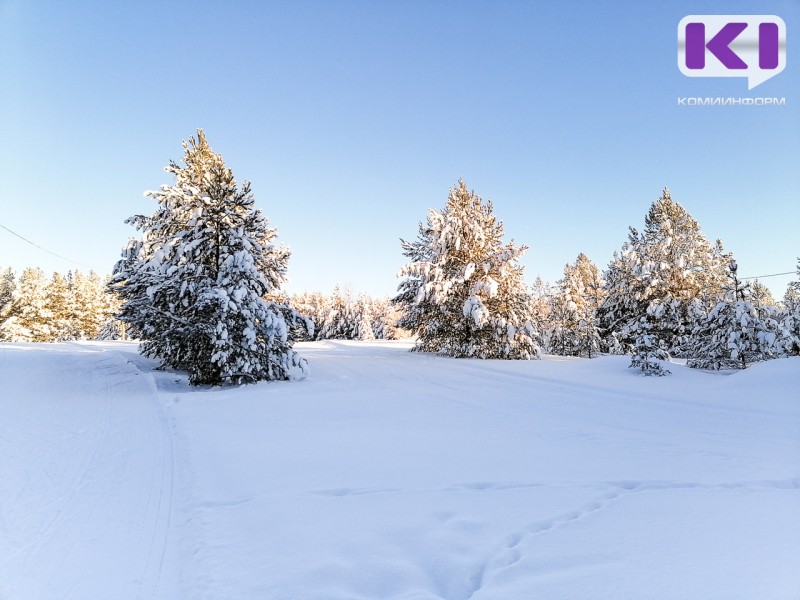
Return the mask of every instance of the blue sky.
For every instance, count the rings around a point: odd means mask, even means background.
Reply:
[[[142,192],[172,181],[162,167],[182,155],[181,143],[200,127],[240,180],[251,180],[256,200],[292,251],[289,291],[330,290],[337,282],[375,295],[393,294],[403,258],[398,238],[413,238],[429,207],[442,208],[451,186],[461,177],[479,194],[492,201],[509,237],[531,247],[524,261],[527,279],[558,280],[565,265],[583,251],[603,269],[625,240],[629,226],[641,227],[648,207],[665,185],[699,222],[709,239],[721,238],[738,259],[742,276],[794,271],[800,250],[800,78],[795,49],[800,39],[800,1],[700,2],[235,2],[49,2],[0,0],[0,224],[79,265],[53,257],[0,229],[0,266],[110,271],[132,230],[123,219],[155,208]],[[777,14],[787,25],[787,68],[750,92],[744,79],[687,78],[677,68],[677,23],[688,14]],[[678,107],[677,97],[786,97],[785,107]],[[779,296],[793,276],[764,279]]]

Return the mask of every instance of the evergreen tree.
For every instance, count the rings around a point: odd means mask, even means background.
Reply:
[[[773,357],[778,353],[778,336],[777,325],[773,319],[766,321],[761,318],[753,305],[747,298],[748,285],[738,279],[736,262],[732,260],[729,264],[730,284],[726,293],[726,299],[718,303],[709,313],[704,323],[695,329],[691,351],[691,356],[687,363],[690,367],[707,369],[736,368],[745,368],[751,363]]]
[[[10,267],[0,272],[0,326],[9,317],[12,305],[17,289],[17,283],[14,271]]]
[[[47,280],[43,270],[36,268],[25,268],[21,274],[11,300],[5,311],[6,318],[0,325],[0,341],[37,342],[47,342],[52,341],[50,323],[52,314],[47,305]]]
[[[616,253],[605,275],[607,295],[600,308],[601,323],[606,333],[617,332],[622,343],[629,348],[635,341],[635,332],[641,319],[646,316],[652,303],[656,303],[659,317],[651,326],[649,335],[655,335],[671,353],[685,357],[688,342],[697,323],[697,316],[712,308],[722,298],[726,276],[725,265],[730,258],[719,241],[712,245],[703,235],[697,222],[681,205],[672,200],[669,190],[665,188],[661,197],[652,204],[645,218],[645,230],[640,233],[631,226],[628,240],[620,253]]]
[[[670,358],[663,341],[653,333],[654,324],[659,320],[663,306],[657,302],[651,302],[645,314],[636,321],[626,324],[625,335],[634,340],[632,357],[629,368],[639,368],[644,376],[663,376],[672,373],[663,367],[662,362],[667,362]]]
[[[319,292],[304,292],[301,294],[295,294],[291,300],[291,304],[298,312],[306,317],[310,321],[313,326],[304,334],[300,333],[297,339],[307,341],[321,339],[321,332],[324,328],[325,318],[330,310],[330,299]]]
[[[399,324],[417,335],[415,350],[440,353],[456,357],[511,358],[529,359],[539,356],[530,309],[530,300],[522,279],[523,269],[517,262],[527,248],[513,243],[502,244],[503,224],[494,216],[492,202],[485,203],[460,180],[450,192],[445,208],[440,211],[429,209],[427,223],[419,223],[419,238],[415,242],[402,241],[403,254],[412,261],[401,269],[399,276],[403,278],[393,302],[403,311]]]
[[[757,279],[750,283],[748,290],[750,300],[757,312],[760,318],[765,319],[774,317],[778,311],[778,304],[769,289]]]
[[[152,216],[135,216],[127,221],[143,233],[140,240],[131,240],[115,268],[111,286],[123,302],[118,318],[131,325],[142,340],[141,351],[147,356],[159,358],[165,366],[189,371],[191,384],[214,384],[297,378],[307,374],[307,364],[292,348],[295,330],[306,326],[305,320],[291,308],[264,298],[278,290],[284,281],[289,255],[288,249],[274,245],[277,230],[269,227],[266,217],[255,207],[249,181],[238,187],[231,171],[210,147],[201,129],[196,138],[184,143],[184,167],[173,162],[165,169],[175,176],[175,184],[145,193],[159,204]]]
[[[538,274],[531,289],[529,297],[529,308],[534,326],[537,333],[537,343],[547,352],[553,352],[552,343],[554,328],[552,316],[552,302],[556,295],[556,292],[551,284],[543,280]]]
[[[798,258],[797,269],[798,280],[790,283],[787,287],[783,300],[783,311],[781,321],[781,328],[784,352],[791,355],[800,355],[800,258]]]
[[[46,290],[46,306],[51,313],[50,322],[51,340],[57,342],[68,341],[78,339],[72,318],[74,310],[74,298],[68,281],[61,273],[55,272],[52,276]]]
[[[558,282],[560,292],[554,295],[551,307],[551,320],[553,327],[551,346],[553,352],[564,355],[583,356],[591,358],[600,352],[600,335],[597,312],[604,295],[603,282],[598,267],[584,254],[580,252],[574,264],[567,264],[564,269],[564,278]]]
[[[398,328],[397,324],[400,314],[389,298],[378,298],[372,300],[371,309],[373,334],[375,339],[380,339],[391,340],[400,339],[406,336],[403,331]]]

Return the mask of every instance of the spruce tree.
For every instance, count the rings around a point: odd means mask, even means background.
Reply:
[[[492,202],[485,202],[461,181],[451,190],[444,210],[429,210],[427,223],[420,223],[418,240],[412,242],[401,240],[403,253],[411,262],[402,268],[399,275],[402,279],[394,303],[402,312],[399,325],[417,335],[415,350],[440,353],[456,357],[501,358],[530,359],[540,355],[530,309],[530,299],[522,278],[524,269],[517,262],[528,248],[511,243],[503,244],[503,223],[494,216]]]
[[[157,202],[156,212],[149,216],[138,215],[127,220],[143,234],[130,242],[116,266],[110,286],[123,302],[118,318],[130,325],[142,341],[141,350],[147,356],[160,359],[165,366],[188,371],[191,384],[222,384],[305,377],[308,365],[292,348],[297,328],[304,329],[307,322],[289,306],[265,299],[278,291],[285,279],[289,249],[275,245],[276,231],[255,205],[249,181],[239,186],[220,155],[214,153],[201,129],[196,137],[184,143],[184,167],[173,162],[165,169],[175,177],[175,183],[145,194]]]

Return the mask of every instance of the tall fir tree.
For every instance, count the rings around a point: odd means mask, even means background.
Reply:
[[[401,240],[403,253],[411,262],[402,268],[399,275],[402,279],[394,303],[403,312],[398,324],[417,335],[415,350],[440,353],[456,357],[505,358],[526,359],[539,357],[539,352],[530,307],[530,299],[523,281],[523,269],[517,262],[528,248],[511,243],[503,244],[503,224],[494,216],[492,202],[485,202],[461,181],[451,190],[443,211],[429,210],[427,223],[420,223],[418,240],[411,242]]]
[[[131,240],[115,268],[110,288],[123,300],[119,318],[132,326],[141,338],[143,354],[160,359],[165,366],[188,371],[191,384],[235,383],[304,377],[308,371],[307,363],[292,348],[296,328],[304,328],[307,322],[292,308],[264,298],[278,291],[285,279],[289,249],[275,245],[276,231],[255,205],[249,181],[239,187],[220,155],[214,153],[201,129],[197,136],[184,143],[184,167],[172,162],[165,170],[175,176],[175,184],[145,194],[157,201],[157,210],[150,216],[135,216],[127,221],[143,233],[140,239]]]

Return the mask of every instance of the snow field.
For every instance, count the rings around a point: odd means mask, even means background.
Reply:
[[[310,379],[231,388],[189,389],[184,375],[158,371],[129,344],[0,345],[0,374],[4,382],[0,416],[0,598],[235,598],[323,600],[414,599],[780,599],[800,596],[800,359],[780,359],[725,376],[670,364],[671,378],[638,377],[624,356],[585,360],[546,356],[541,362],[460,360],[407,352],[408,342],[327,342],[297,344],[313,370]]]

